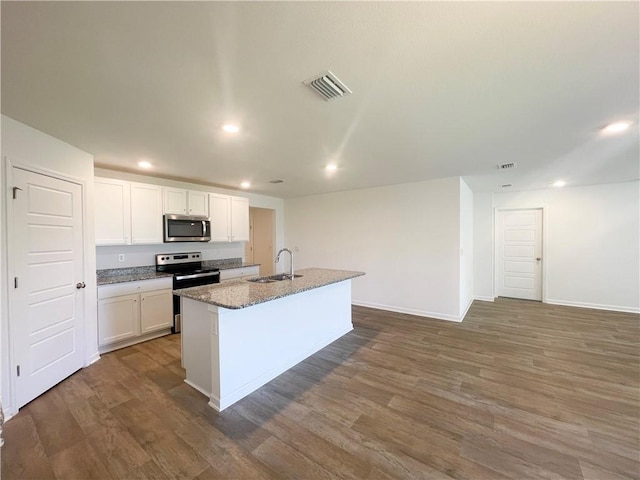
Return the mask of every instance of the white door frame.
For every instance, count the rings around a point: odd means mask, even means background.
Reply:
[[[3,407],[7,419],[18,413],[16,393],[16,376],[12,374],[16,369],[16,358],[14,342],[10,342],[13,305],[13,298],[11,286],[15,270],[15,261],[12,254],[14,250],[13,208],[11,208],[12,203],[13,168],[18,168],[33,173],[42,175],[77,184],[81,186],[82,218],[83,225],[82,234],[83,251],[96,246],[87,245],[86,227],[88,222],[87,213],[87,182],[82,179],[44,168],[14,160],[3,156],[5,183],[3,187],[5,192],[6,246],[6,281],[7,317],[2,319],[0,326],[2,333],[0,340],[2,344],[0,351],[4,352],[0,361],[1,374],[9,376],[9,392],[0,392],[3,399]],[[83,322],[79,345],[83,352],[84,366],[88,366],[99,359],[99,355],[90,353],[88,335],[92,330],[88,324],[91,317],[88,313],[91,308],[91,302],[95,295],[89,294],[91,289],[87,289],[82,307]],[[83,271],[86,278],[89,274],[94,275],[87,271],[87,262],[86,255],[83,255]],[[90,281],[87,286],[94,285],[94,281]],[[4,364],[4,360],[8,361],[8,369]]]
[[[494,260],[493,271],[493,293],[494,299],[498,297],[497,293],[498,287],[498,278],[499,266],[498,268],[499,257],[498,253],[500,249],[499,240],[496,230],[498,223],[498,216],[503,212],[527,210],[537,209],[542,211],[542,256],[541,273],[542,303],[547,303],[547,270],[546,266],[547,258],[547,226],[548,208],[544,205],[534,205],[532,206],[526,206],[510,208],[494,208],[493,229],[493,237],[494,243],[493,256]]]

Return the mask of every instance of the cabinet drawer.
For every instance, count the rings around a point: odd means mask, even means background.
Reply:
[[[104,285],[98,287],[98,299],[110,298],[123,295],[139,294],[140,293],[165,289],[172,289],[173,283],[172,277],[163,277],[154,279],[130,282],[126,282],[114,284]]]

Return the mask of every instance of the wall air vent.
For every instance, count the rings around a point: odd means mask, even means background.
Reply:
[[[328,70],[303,82],[306,85],[315,91],[327,101],[346,96],[353,92],[345,85],[331,72]]]
[[[498,164],[497,167],[500,170],[507,169],[511,169],[516,167],[516,164],[514,163],[505,163],[503,164]]]

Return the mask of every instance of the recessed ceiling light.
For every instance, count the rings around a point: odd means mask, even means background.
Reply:
[[[566,184],[566,182],[562,180],[558,180],[551,185],[554,187],[564,187]]]
[[[327,164],[325,168],[326,171],[333,171],[337,170],[337,165],[335,164]]]
[[[245,181],[241,182],[240,186],[245,189],[250,187],[251,185],[252,184],[248,181]]]
[[[145,160],[142,160],[137,163],[139,167],[144,169],[148,169],[152,167],[152,165],[149,161]]]
[[[605,133],[611,134],[614,133],[618,133],[622,132],[626,130],[630,127],[631,123],[632,122],[621,121],[623,122],[618,122],[612,123],[604,127],[602,130]]]
[[[224,124],[222,128],[225,132],[232,133],[238,133],[240,129],[239,126],[232,124]]]

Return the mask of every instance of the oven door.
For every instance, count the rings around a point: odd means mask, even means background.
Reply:
[[[206,217],[197,217],[177,215],[164,215],[164,243],[175,242],[207,242],[211,240],[210,231],[210,220]]]
[[[220,271],[210,271],[208,272],[199,272],[174,274],[173,285],[173,290],[198,286],[220,283]],[[174,325],[172,329],[172,333],[179,333],[181,330],[180,297],[174,294],[173,301]]]

